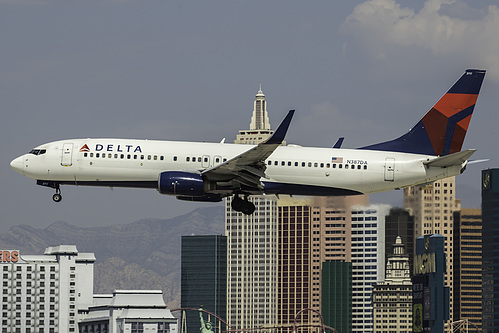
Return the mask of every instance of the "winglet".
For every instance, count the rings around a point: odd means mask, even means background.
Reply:
[[[294,114],[295,110],[290,110],[279,126],[271,137],[266,141],[261,144],[281,144],[284,139],[290,124],[292,118]]]

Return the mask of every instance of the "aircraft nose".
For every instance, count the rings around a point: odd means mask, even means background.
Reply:
[[[16,171],[22,174],[23,174],[23,156],[20,156],[11,161],[10,166]]]

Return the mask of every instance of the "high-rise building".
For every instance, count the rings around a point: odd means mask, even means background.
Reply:
[[[308,308],[318,311],[324,308],[331,309],[341,305],[331,304],[332,298],[323,299],[322,283],[323,271],[323,262],[351,262],[351,206],[368,204],[368,196],[361,195],[347,197],[295,197],[281,196],[278,201],[279,215],[279,254],[278,261],[280,265],[279,274],[279,295],[286,295],[286,297],[281,297],[278,302],[278,322],[282,324],[289,324],[293,322],[295,316],[300,310]],[[297,319],[300,325],[320,325],[320,319],[316,311],[308,311],[302,313]],[[289,280],[296,281],[296,276],[300,276],[300,288],[289,288]]]
[[[324,324],[335,329],[337,332],[346,333],[350,333],[352,328],[352,266],[351,262],[332,261],[322,262],[322,303],[321,312],[324,320]]]
[[[482,312],[483,317],[482,326],[484,333],[499,332],[499,235],[499,197],[499,169],[492,169],[482,170],[482,248],[483,253],[482,258],[483,265],[482,278],[482,291],[483,295]]]
[[[277,323],[277,280],[278,268],[277,253],[278,249],[277,236],[277,197],[266,195],[248,197],[255,206],[255,212],[251,215],[246,215],[231,209],[232,198],[226,198],[225,203],[225,221],[227,241],[227,320],[231,327],[235,329],[260,327],[264,325],[273,325]],[[265,96],[260,88],[256,96],[249,130],[241,130],[235,141],[238,144],[258,144],[271,136],[273,132],[270,128],[266,106]]]
[[[386,265],[385,280],[376,284],[373,288],[374,329],[375,333],[387,332],[412,333],[412,287],[411,274],[409,262],[409,255],[406,254],[401,236],[397,236],[393,245],[392,253],[388,258]]]
[[[373,285],[384,280],[385,266],[385,249],[384,245],[385,241],[384,229],[385,216],[389,214],[390,205],[371,205],[369,206],[353,206],[351,210],[352,227],[351,225],[352,241],[351,248],[352,256],[352,332],[364,333],[367,332],[373,332],[373,308],[372,297]]]
[[[3,250],[0,262],[3,284],[0,294],[2,301],[2,310],[0,314],[0,326],[3,332],[78,332],[78,312],[87,310],[93,303],[93,265],[95,261],[94,253],[79,253],[74,245],[62,245],[47,248],[43,255],[28,255],[22,254],[17,250]]]
[[[181,251],[181,308],[198,308],[203,307],[203,309],[225,318],[226,313],[227,279],[227,240],[226,236],[220,235],[202,235],[198,236],[182,236]],[[192,333],[200,330],[200,321],[199,314],[191,311],[186,313],[185,323],[187,324],[187,331]],[[221,326],[215,317],[211,323],[213,332],[218,332],[219,327],[225,330],[225,325]]]
[[[465,209],[463,208],[459,211],[454,212],[454,288],[453,321],[458,321],[464,319],[468,320],[481,329],[482,316],[482,218],[480,209]]]
[[[453,318],[453,288],[454,284],[453,275],[454,252],[453,239],[453,232],[454,228],[453,217],[453,212],[461,209],[460,205],[460,201],[456,199],[455,177],[450,177],[424,185],[412,186],[404,189],[404,208],[408,210],[410,214],[414,216],[414,237],[417,237],[432,234],[441,234],[444,238],[444,246],[446,261],[445,280],[445,285],[449,287],[450,291],[450,318]],[[450,325],[448,325],[447,332],[450,332]]]
[[[279,201],[278,206],[278,262],[279,266],[278,281],[278,291],[279,297],[278,301],[277,318],[279,324],[289,324],[294,322],[298,325],[308,325],[313,323],[313,314],[309,312],[303,312],[295,321],[295,317],[302,309],[311,308],[312,290],[312,282],[314,281],[311,273],[312,269],[311,250],[311,221],[312,210],[310,205],[297,203],[287,204],[283,201]],[[319,287],[316,292],[319,293]]]
[[[412,273],[412,261],[414,250],[414,217],[410,215],[407,210],[400,208],[392,208],[385,219],[385,254],[388,256],[392,255],[393,241],[397,237],[401,237],[402,242],[405,246],[405,252],[410,254],[409,259],[410,270]]]

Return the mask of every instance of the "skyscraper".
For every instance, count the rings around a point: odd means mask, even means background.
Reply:
[[[414,238],[431,234],[441,234],[444,238],[444,246],[446,261],[445,280],[445,284],[450,290],[450,318],[453,318],[453,287],[454,283],[453,276],[453,232],[454,228],[453,217],[453,212],[460,210],[460,202],[455,197],[455,177],[449,177],[429,184],[414,186],[404,189],[404,206],[414,218]],[[446,331],[450,331],[449,327]]]
[[[384,229],[385,216],[389,213],[390,205],[371,205],[369,206],[354,206],[351,211],[352,219],[352,281],[352,332],[364,333],[367,332],[373,332],[373,310],[372,295],[373,285],[384,280],[385,258],[385,249],[384,244],[385,240]]]
[[[182,236],[181,251],[181,308],[199,308],[203,305],[203,309],[216,314],[224,318],[226,313],[226,304],[227,244],[227,240],[225,236],[221,235],[208,235],[204,236]],[[199,331],[200,327],[199,313],[187,312],[186,316],[187,332],[194,332]],[[214,317],[212,323],[214,332],[218,332],[219,322]],[[222,330],[227,329],[222,325]]]
[[[496,208],[499,207],[499,169],[482,170],[482,215],[483,227],[482,231],[483,253],[482,289],[483,295],[483,324],[482,328],[484,333],[499,332],[499,234],[499,210]]]
[[[453,306],[454,314],[453,320],[456,321],[463,319],[467,319],[477,326],[481,328],[482,320],[482,222],[481,209],[462,209],[459,211],[454,212],[454,302]]]
[[[405,246],[405,253],[409,254],[409,260],[410,270],[412,273],[412,261],[414,250],[414,217],[410,215],[407,210],[400,208],[392,208],[385,219],[385,253],[387,257],[392,254],[393,242],[398,236],[401,237],[401,241]]]
[[[406,253],[400,236],[397,236],[390,255],[389,254],[386,266],[385,280],[376,284],[373,288],[374,328],[374,332],[387,332],[412,333],[412,287],[411,274],[409,262],[409,257]]]
[[[255,212],[251,215],[246,215],[231,209],[232,198],[225,199],[225,221],[228,250],[227,259],[227,320],[232,327],[237,329],[261,327],[263,325],[274,325],[277,321],[277,278],[278,270],[277,253],[278,249],[277,236],[277,197],[264,195],[248,197],[255,206]],[[249,130],[240,130],[234,143],[241,144],[258,144],[271,136],[273,132],[270,128],[266,106],[265,96],[260,88],[256,96]]]
[[[351,262],[332,261],[322,262],[322,304],[321,311],[324,320],[324,324],[335,329],[337,331],[343,333],[350,333],[352,326],[352,266]]]

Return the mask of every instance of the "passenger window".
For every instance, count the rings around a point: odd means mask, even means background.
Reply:
[[[305,162],[302,162],[302,167],[305,167],[306,166]]]
[[[288,166],[292,166],[292,162],[290,161],[288,161]]]
[[[328,162],[326,165],[326,168],[330,168],[330,164]]]
[[[281,166],[285,166],[285,161],[282,161],[281,164]]]
[[[90,157],[93,157],[93,153],[90,153]]]
[[[272,161],[269,160],[267,164],[270,165],[272,165]]]
[[[314,164],[314,167],[318,167],[318,163],[316,161]]]
[[[124,159],[124,154],[120,154],[120,158],[123,159]]]
[[[342,164],[339,164],[338,167],[339,168],[341,169],[343,166]]]
[[[154,160],[157,160],[157,155],[154,155]]]
[[[217,163],[221,162],[220,161],[220,158],[216,158],[215,161]]]
[[[367,170],[367,165],[364,165],[364,170]]]
[[[136,160],[138,156],[136,155],[134,155],[134,159]]]
[[[108,158],[112,158],[112,154],[108,154]]]
[[[186,161],[189,162],[190,161],[190,157],[186,157]]]
[[[143,155],[141,155],[140,158],[142,160],[144,160],[145,156]]]
[[[100,154],[98,153],[96,153],[96,158],[99,158],[100,156]]]
[[[177,156],[174,156],[173,159],[175,161],[177,161]]]
[[[118,154],[115,154],[114,157],[116,160],[118,158]]]
[[[104,152],[102,155],[102,158],[105,158],[106,156],[106,154]]]
[[[332,164],[332,168],[336,168],[336,164]]]
[[[227,160],[227,158],[223,158],[223,162],[226,162]]]
[[[278,165],[278,161],[275,161],[274,164],[276,167]]]
[[[89,154],[85,152],[84,155],[84,157],[87,157],[88,155]]]
[[[295,167],[296,167],[300,164],[298,162],[295,162]]]
[[[129,154],[127,154],[127,159],[131,159],[131,155]]]
[[[357,168],[358,169],[360,170],[361,169],[361,165],[358,165]]]
[[[198,162],[201,162],[202,160],[202,158],[200,157],[198,157]]]
[[[308,162],[308,167],[312,167],[312,162]]]
[[[147,158],[149,160],[151,160],[151,155],[148,155]]]
[[[324,163],[321,163],[320,166],[322,168],[324,168]]]
[[[345,169],[348,169],[348,164],[346,164],[345,167]]]
[[[164,156],[160,156],[160,160],[163,161],[164,160]]]

